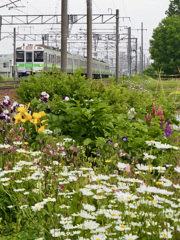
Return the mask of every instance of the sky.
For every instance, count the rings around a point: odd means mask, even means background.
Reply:
[[[142,21],[144,30],[143,32],[144,52],[148,54],[149,45],[149,41],[152,37],[153,29],[157,27],[161,20],[166,17],[165,12],[168,8],[169,4],[169,0],[92,0],[92,8],[94,14],[106,14],[111,13],[115,14],[117,8],[119,9],[120,15],[120,26],[123,26],[119,34],[125,35],[127,32],[127,27],[132,27],[132,37],[138,38],[138,46],[142,45],[141,44],[141,25]],[[9,5],[5,7],[0,8],[0,15],[29,15],[33,14],[37,15],[48,14],[61,14],[61,0],[23,0],[19,1],[15,0],[11,0],[12,1],[17,1],[16,4],[19,7],[13,8],[13,5]],[[26,26],[25,27],[19,26],[2,26],[1,30],[3,39],[0,42],[0,54],[13,53],[13,41],[12,37],[4,38],[7,34],[7,32],[13,32],[13,28],[16,27],[17,32],[22,33],[45,33],[50,30],[51,26],[57,29],[60,27],[57,25],[53,26],[49,25],[43,25],[36,27],[38,26]],[[68,14],[86,14],[86,0],[68,0]],[[78,24],[72,26],[72,33],[76,33],[79,32],[79,28],[86,29],[86,25],[76,25]],[[102,25],[94,25],[92,29],[100,32]],[[0,0],[0,6],[10,3],[10,1],[10,0]],[[111,25],[103,26],[105,28],[111,29],[115,32],[115,25]],[[15,46],[21,46],[23,42],[17,42]]]

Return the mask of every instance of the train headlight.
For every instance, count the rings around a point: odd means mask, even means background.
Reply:
[[[40,67],[43,65],[39,64]]]

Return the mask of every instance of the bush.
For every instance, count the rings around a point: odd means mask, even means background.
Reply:
[[[81,92],[81,94],[85,95],[88,90],[87,86],[87,82],[85,80],[85,76],[81,76],[82,72],[82,70],[78,70],[73,74],[75,75],[70,75],[61,73],[55,68],[54,67],[53,71],[45,72],[47,73],[41,72],[41,74],[35,75],[31,75],[29,76],[27,81],[26,82],[23,78],[21,81],[19,87],[16,91],[16,96],[20,101],[22,103],[27,103],[31,101],[34,97],[40,96],[41,92],[46,92],[50,95],[50,99],[52,99],[53,95],[56,94],[60,96],[72,96],[76,92]]]

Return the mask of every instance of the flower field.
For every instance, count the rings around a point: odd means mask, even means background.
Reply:
[[[101,84],[91,83],[86,81],[77,75],[76,79],[72,79],[74,86],[67,87],[66,77],[61,77],[61,87],[58,93],[53,90],[39,89],[39,93],[36,97],[32,95],[31,99],[23,98],[24,84],[31,84],[33,95],[33,81],[39,81],[38,77],[22,83],[19,88],[18,93],[22,104],[12,103],[7,95],[2,102],[0,109],[0,213],[0,239],[5,240],[49,240],[53,239],[102,240],[106,239],[139,240],[180,239],[180,169],[179,122],[176,118],[174,109],[167,97],[162,94],[157,94],[146,90],[146,82],[137,83],[129,80],[120,83],[118,87],[111,83],[108,87]]]

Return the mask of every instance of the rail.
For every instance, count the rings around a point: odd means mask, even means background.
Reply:
[[[21,81],[0,81],[0,90],[7,89],[13,89],[17,87],[18,87],[18,86],[20,82]]]

